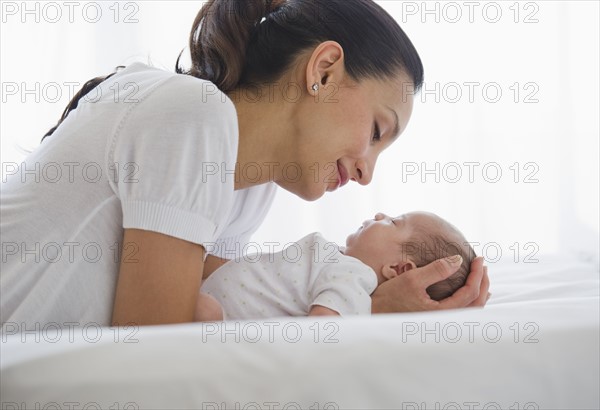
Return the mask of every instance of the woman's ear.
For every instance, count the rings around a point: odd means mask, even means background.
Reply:
[[[306,77],[308,92],[314,95],[318,93],[319,88],[326,86],[333,81],[338,84],[341,82],[345,69],[343,61],[344,57],[344,51],[340,44],[334,41],[325,41],[317,46],[314,50],[309,60],[306,71]],[[315,84],[319,87],[313,88]]]
[[[404,261],[399,263],[395,265],[384,265],[381,272],[383,277],[388,280],[393,278],[409,270],[416,268],[416,264],[410,260],[408,261]]]

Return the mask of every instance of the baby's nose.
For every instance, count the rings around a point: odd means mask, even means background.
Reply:
[[[374,218],[377,221],[381,220],[386,218],[386,215],[380,212],[376,214]]]

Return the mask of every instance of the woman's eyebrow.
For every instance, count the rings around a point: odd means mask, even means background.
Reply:
[[[390,143],[396,140],[400,134],[399,118],[397,113],[393,109],[388,106],[386,106],[393,114],[394,115],[395,123],[394,129],[392,133],[392,135],[390,139]]]

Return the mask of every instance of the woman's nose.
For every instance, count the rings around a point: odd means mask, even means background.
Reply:
[[[353,174],[352,172],[353,177],[351,179],[356,182],[362,185],[367,185],[371,182],[373,173],[372,166],[371,168],[366,160],[360,159],[355,164],[355,168]]]

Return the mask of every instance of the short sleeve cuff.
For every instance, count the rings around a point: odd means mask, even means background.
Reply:
[[[208,249],[208,253],[214,256],[224,259],[240,259],[243,255],[243,251],[245,246],[248,242],[247,238],[242,236],[231,236],[233,237],[222,238],[218,238],[215,242],[212,248]]]
[[[340,316],[355,315],[367,315],[371,314],[371,299],[365,291],[358,295],[351,295],[352,291],[356,292],[356,290],[347,288],[349,294],[344,297],[338,294],[338,292],[327,292],[320,295],[314,300],[310,306],[320,305],[338,312]]]
[[[160,233],[205,246],[214,242],[214,238],[216,226],[213,222],[201,215],[159,204],[141,201],[127,201],[122,204],[123,208],[123,229],[141,229]]]

